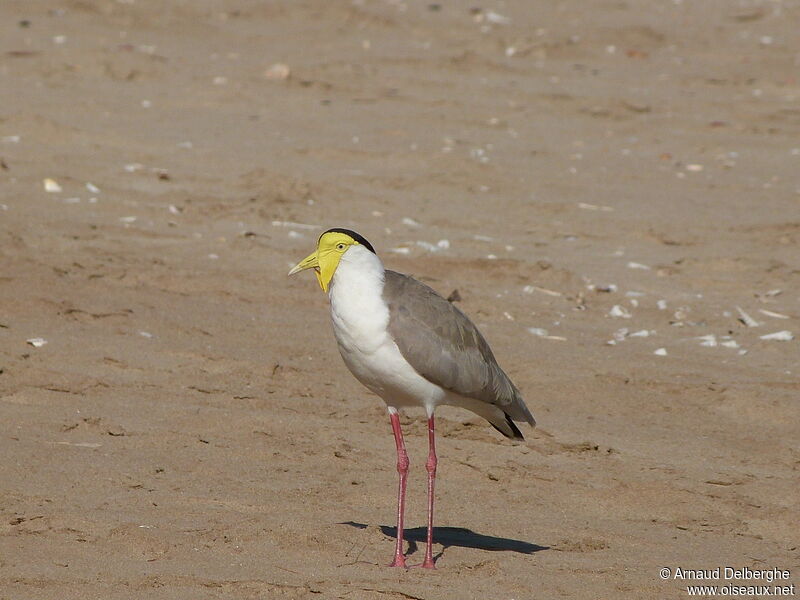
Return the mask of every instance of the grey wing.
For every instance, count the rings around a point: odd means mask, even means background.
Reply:
[[[513,420],[524,421],[534,425],[535,421],[518,390],[498,364],[488,344],[478,329],[460,310],[429,287],[406,275],[386,270],[384,296],[390,311],[389,330],[402,354],[415,370],[430,381],[462,396],[497,406]]]

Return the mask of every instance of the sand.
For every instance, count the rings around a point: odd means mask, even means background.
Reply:
[[[800,7],[790,2],[470,2],[385,1],[317,2],[101,0],[4,1],[0,15],[0,598],[321,598],[372,599],[685,598],[688,581],[660,578],[659,569],[781,568],[800,573],[798,486],[800,447],[798,342],[760,338],[783,330],[800,337],[800,84],[798,78]],[[508,441],[471,413],[445,408],[438,412],[437,571],[391,569],[396,481],[393,439],[383,403],[351,378],[336,351],[325,297],[310,274],[286,279],[287,268],[311,252],[322,229],[349,226],[371,241],[388,267],[414,275],[446,295],[458,289],[461,308],[479,325],[540,423],[521,444]],[[424,549],[426,440],[424,414],[412,411],[403,419],[412,463],[407,516],[410,562],[420,562]],[[61,191],[45,191],[48,177]]]

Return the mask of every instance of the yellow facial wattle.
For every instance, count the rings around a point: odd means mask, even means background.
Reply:
[[[351,246],[359,243],[350,236],[344,233],[332,231],[324,233],[320,238],[316,250],[290,270],[289,275],[293,275],[303,270],[314,268],[320,286],[324,292],[328,292],[329,286],[344,252]]]

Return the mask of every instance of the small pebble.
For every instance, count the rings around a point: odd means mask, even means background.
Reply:
[[[55,180],[50,178],[46,178],[43,182],[43,185],[46,192],[51,193],[58,193],[62,192],[62,188]]]
[[[36,348],[40,348],[48,343],[48,341],[42,338],[38,337],[36,338],[31,338],[26,340],[27,343],[32,346]]]
[[[663,348],[659,348],[653,352],[655,353],[653,354],[660,356],[667,356],[667,352],[666,348],[665,348],[661,347]]]

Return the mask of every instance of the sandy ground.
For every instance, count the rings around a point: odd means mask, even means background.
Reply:
[[[800,336],[800,5],[782,1],[502,2],[319,1],[315,2],[102,0],[2,1],[0,12],[0,598],[343,598],[347,599],[580,598],[684,598],[686,582],[659,579],[659,568],[778,567],[800,573],[798,542],[800,445],[798,342],[760,338],[784,330]],[[437,571],[384,569],[392,554],[396,476],[393,443],[383,403],[358,385],[340,361],[330,329],[326,299],[311,275],[286,279],[286,269],[311,251],[320,230],[347,225],[369,238],[389,267],[413,274],[447,295],[455,288],[541,423],[522,444],[510,443],[470,413],[444,409],[440,413]],[[404,417],[412,463],[408,514],[411,563],[423,554],[426,439],[422,413]],[[745,327],[737,306],[759,324]],[[44,190],[49,177],[62,191]]]

